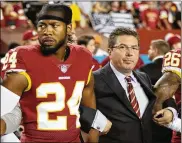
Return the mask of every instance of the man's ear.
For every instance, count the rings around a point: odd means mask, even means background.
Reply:
[[[107,49],[109,54],[110,56],[111,54],[112,49],[110,48]]]
[[[67,33],[69,36],[72,32],[72,24],[68,24],[70,25],[67,25]]]
[[[154,48],[154,50],[157,55],[160,54],[159,50],[156,48]]]

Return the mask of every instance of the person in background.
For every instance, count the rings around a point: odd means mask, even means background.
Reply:
[[[157,29],[158,23],[160,22],[159,17],[159,11],[156,7],[156,2],[152,1],[151,1],[149,2],[148,3],[148,7],[149,5],[148,9],[144,10],[141,14],[141,16],[143,27],[147,29],[148,30],[152,30],[150,29],[154,30],[152,29]]]
[[[25,15],[24,12],[22,4],[20,1],[10,1],[6,2],[6,1],[2,3],[3,14],[5,20],[6,26],[11,27],[9,28],[14,29],[18,27],[31,27],[31,23],[29,23],[29,21]]]
[[[22,38],[22,45],[35,45],[39,44],[38,39],[38,35],[36,31],[34,30],[28,30],[24,32]]]
[[[162,75],[161,69],[162,69],[163,58],[166,53],[170,51],[170,47],[168,43],[165,41],[161,39],[159,39],[151,41],[148,51],[148,56],[151,61],[152,61],[154,62],[145,65],[139,68],[139,70],[148,74],[151,80],[152,84],[152,85],[156,85],[155,84]]]
[[[177,34],[173,35],[173,34],[169,36],[166,35],[167,39],[166,40],[169,44],[172,50],[173,49],[180,49],[181,47],[181,39],[180,35],[175,35]]]
[[[99,13],[97,14],[102,13],[108,14],[110,10],[110,7],[109,2],[105,1],[98,1],[93,4],[92,13]]]
[[[160,29],[165,30],[163,29],[171,30],[172,28],[172,23],[171,25],[172,20],[170,20],[170,16],[171,12],[170,14],[170,9],[172,5],[172,2],[170,1],[166,1],[161,5],[163,5],[160,11],[159,16],[161,22],[161,26]]]
[[[102,63],[103,58],[104,60],[106,56],[107,57],[109,55],[108,52],[103,49],[103,47],[101,47],[103,43],[103,37],[99,34],[95,34],[94,36],[95,42],[95,46],[96,48],[93,54],[95,56],[93,57],[98,57],[102,59],[100,60]]]
[[[120,13],[121,6],[121,2],[119,1],[113,1],[110,3],[111,7],[111,12],[116,13]]]
[[[95,40],[93,36],[86,35],[84,36],[79,37],[77,42],[79,46],[80,45],[81,45],[87,48],[92,54],[93,56],[96,47],[95,46]],[[100,68],[101,67],[97,60],[93,58],[93,62],[94,66],[93,71],[94,71]]]

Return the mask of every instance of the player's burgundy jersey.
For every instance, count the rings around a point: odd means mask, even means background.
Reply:
[[[163,61],[163,65],[162,72],[170,71],[171,72],[176,73],[181,79],[181,49],[175,49],[177,50],[172,50],[166,54]],[[176,100],[177,104],[181,99],[181,85],[177,91],[175,92],[178,94],[180,95],[175,95]]]
[[[92,66],[92,57],[90,53],[84,48],[70,45],[70,54],[67,60],[63,62],[58,59],[53,55],[47,56],[43,56],[41,52],[39,46],[22,46],[10,51],[6,56],[7,61],[3,68],[7,72],[16,71],[21,74],[25,75],[29,83],[29,85],[26,90],[22,95],[20,100],[21,110],[22,108],[23,123],[25,130],[21,139],[24,143],[25,141],[44,142],[79,142],[80,127],[79,118],[79,114],[78,110],[82,95],[83,88],[89,80],[90,75]]]
[[[178,50],[172,50],[165,55],[163,65],[162,72],[170,71],[171,72],[176,73],[181,79],[181,49],[176,49]],[[179,108],[179,114],[180,112],[179,116],[181,119],[181,109],[180,111],[181,105],[181,87],[180,85],[177,91],[176,90],[175,96],[176,102]],[[181,143],[181,134],[179,133],[173,132],[172,143]]]

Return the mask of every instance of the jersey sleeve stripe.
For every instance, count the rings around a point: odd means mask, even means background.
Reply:
[[[91,75],[92,71],[94,67],[94,65],[93,65],[90,70],[89,73],[86,85],[88,85],[89,81],[90,83]]]
[[[24,72],[19,72],[19,74],[21,74],[25,76],[28,82],[28,85],[26,89],[25,90],[25,91],[29,91],[31,88],[32,84],[30,76],[29,77],[28,73]]]
[[[162,72],[172,72],[176,74],[181,78],[181,69],[176,67],[163,67]]]
[[[176,71],[172,70],[165,70],[165,72],[171,72],[177,74],[181,79],[181,72]]]

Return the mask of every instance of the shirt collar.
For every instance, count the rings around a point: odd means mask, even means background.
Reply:
[[[126,75],[123,74],[117,70],[114,66],[115,65],[112,65],[111,61],[110,64],[111,68],[117,77],[120,77],[118,78],[122,81],[127,81],[125,79]],[[132,81],[137,82],[135,77],[134,76],[132,71],[130,75],[132,80]]]
[[[152,60],[154,62],[156,60],[164,57],[165,56],[161,55],[156,57]]]

